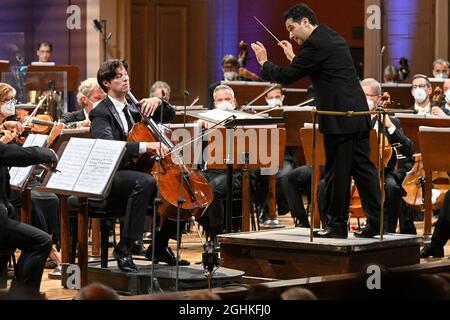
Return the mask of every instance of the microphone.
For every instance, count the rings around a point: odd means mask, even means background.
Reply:
[[[380,54],[384,54],[386,48],[384,45],[381,49]]]
[[[191,94],[186,90],[185,89],[184,94],[185,96],[189,96]]]
[[[103,26],[101,22],[97,19],[95,19],[93,20],[94,26],[98,31],[103,32]]]

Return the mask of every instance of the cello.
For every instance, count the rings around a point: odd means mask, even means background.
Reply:
[[[159,190],[162,202],[159,206],[158,212],[162,218],[167,218],[173,220],[177,220],[177,210],[180,205],[180,219],[184,221],[190,221],[192,217],[197,218],[201,217],[206,209],[213,200],[213,193],[208,182],[200,172],[189,169],[183,162],[181,158],[176,163],[170,154],[162,159],[157,159],[158,165],[147,156],[141,160],[148,164],[147,169],[147,173],[151,173],[159,186]],[[172,142],[160,128],[152,118],[146,117],[141,112],[142,121],[134,125],[128,135],[128,141],[133,142],[159,142],[165,145],[169,150],[173,150],[174,146]],[[131,92],[127,92],[127,96],[135,106],[140,110],[138,101]]]

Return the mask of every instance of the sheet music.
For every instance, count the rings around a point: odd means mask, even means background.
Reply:
[[[15,187],[22,188],[26,182],[32,171],[34,166],[25,167],[13,167],[9,170],[10,178],[10,185]],[[33,134],[29,134],[23,145],[24,148],[34,146],[43,147],[47,141],[48,135]]]
[[[57,168],[60,172],[53,173],[46,186],[47,188],[88,193],[102,195],[106,187],[111,175],[123,152],[126,142],[96,139],[71,138],[58,164]]]
[[[112,173],[125,145],[125,142],[119,141],[97,140],[93,149],[83,169],[73,190],[75,191],[92,193],[97,194],[102,194]]]
[[[261,117],[252,115],[247,113],[235,111],[229,111],[219,109],[215,109],[211,110],[207,110],[209,111],[199,113],[199,117],[200,116],[213,120],[211,121],[217,123],[222,121],[232,116],[235,116],[237,120],[238,119],[248,119],[263,118]]]

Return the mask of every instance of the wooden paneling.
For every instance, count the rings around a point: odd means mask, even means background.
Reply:
[[[133,91],[139,97],[148,96],[149,90],[152,83],[158,80],[165,81],[171,86],[171,103],[177,105],[183,105],[185,89],[192,94],[188,102],[198,96],[204,101],[206,97],[207,81],[207,40],[207,0],[132,0],[131,5],[131,40],[130,69]]]
[[[159,80],[166,81],[171,87],[171,96],[173,101],[180,101],[183,97],[183,93],[187,88],[187,5],[166,5],[160,4],[156,6],[156,27],[155,31],[156,37],[156,48],[157,50],[155,68],[155,80]]]

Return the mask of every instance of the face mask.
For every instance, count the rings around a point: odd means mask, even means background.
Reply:
[[[446,79],[448,78],[448,74],[446,73],[437,73],[435,76],[435,78],[440,79]]]
[[[416,102],[418,103],[422,103],[426,100],[427,96],[427,94],[424,89],[420,88],[415,88],[413,92],[413,96]]]
[[[238,77],[238,73],[237,73],[233,71],[229,72],[224,72],[224,79],[227,81],[232,81],[237,79]]]
[[[447,104],[450,104],[450,89],[446,90],[444,94],[445,94],[445,99]]]
[[[14,102],[10,101],[6,102],[1,106],[1,112],[5,118],[9,117],[10,116],[15,115],[15,106]]]
[[[278,106],[282,106],[282,100],[277,98],[271,98],[273,99],[269,99],[265,101],[267,102],[268,106],[272,108]]]
[[[234,108],[233,104],[227,101],[223,101],[221,102],[217,105],[217,109],[224,110],[234,110]]]
[[[374,106],[374,102],[372,100],[368,99],[367,98],[367,102],[369,109],[369,110],[373,110]]]

